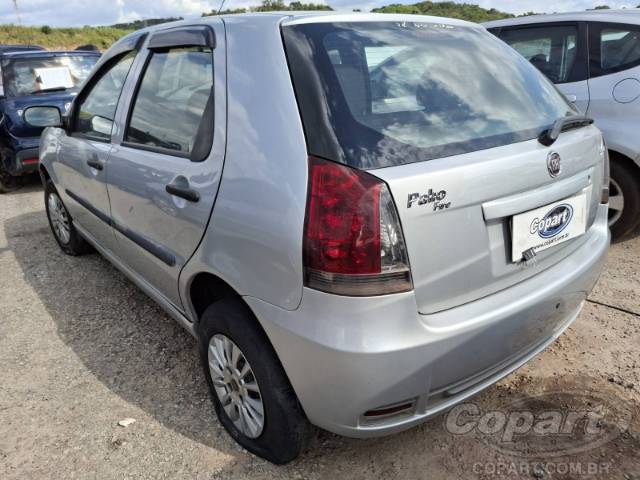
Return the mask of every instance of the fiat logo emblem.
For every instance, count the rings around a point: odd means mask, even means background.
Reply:
[[[556,152],[550,152],[547,157],[547,166],[549,175],[553,178],[557,177],[561,172],[561,159],[560,155]]]

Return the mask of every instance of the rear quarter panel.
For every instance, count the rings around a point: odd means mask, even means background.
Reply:
[[[596,124],[603,132],[609,149],[613,150],[633,159],[640,165],[640,136],[638,132],[640,124],[640,66],[630,69],[594,78],[589,80],[589,87],[591,99],[587,114],[595,119]]]

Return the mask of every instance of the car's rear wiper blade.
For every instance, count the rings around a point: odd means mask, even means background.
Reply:
[[[595,120],[582,115],[573,115],[569,116],[561,117],[556,120],[551,128],[545,130],[539,135],[538,140],[542,145],[549,146],[553,144],[557,139],[561,132],[576,128],[578,128],[592,124]]]
[[[32,95],[43,93],[56,92],[61,91],[65,91],[68,89],[65,87],[51,87],[53,88],[49,88],[38,90],[36,90],[29,93]]]

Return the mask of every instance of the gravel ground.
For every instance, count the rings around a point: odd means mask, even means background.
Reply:
[[[558,341],[526,366],[473,400],[481,410],[507,411],[514,403],[530,411],[591,409],[604,404],[608,416],[597,423],[602,441],[577,433],[563,436],[523,434],[507,445],[476,429],[462,436],[449,433],[444,415],[399,435],[366,441],[346,439],[322,431],[301,459],[279,468],[243,451],[227,435],[214,417],[193,339],[112,266],[97,254],[74,258],[63,255],[51,236],[44,213],[41,188],[35,183],[18,192],[0,197],[0,466],[0,479],[154,478],[313,478],[391,479],[398,478],[601,478],[640,479],[640,235],[611,247],[607,268],[578,320]],[[117,423],[128,417],[136,422],[124,428]]]

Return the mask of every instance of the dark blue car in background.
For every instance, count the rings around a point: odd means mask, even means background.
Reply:
[[[93,51],[73,51],[61,52],[47,51],[37,46],[5,45],[0,47],[0,194],[18,189],[22,183],[22,176],[37,171],[39,140],[42,129],[27,125],[23,118],[23,112],[28,107],[39,105],[57,106],[63,113],[76,95],[79,87],[100,57],[100,53]]]

